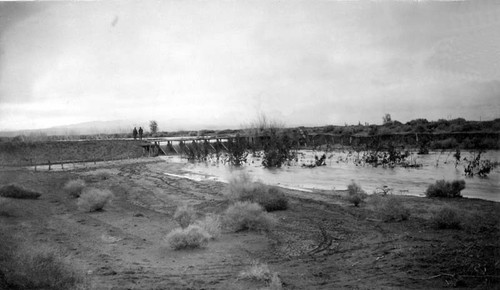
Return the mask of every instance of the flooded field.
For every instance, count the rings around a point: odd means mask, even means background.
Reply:
[[[486,178],[465,176],[464,169],[467,163],[462,158],[472,159],[475,153],[465,151],[461,153],[462,159],[455,168],[454,151],[431,152],[427,155],[411,154],[411,160],[423,166],[416,168],[405,168],[401,167],[385,168],[381,166],[375,167],[368,165],[357,165],[353,162],[357,157],[357,152],[339,151],[327,153],[326,166],[310,168],[300,166],[304,164],[311,164],[314,160],[314,156],[320,156],[325,152],[304,150],[299,152],[299,160],[295,164],[278,169],[266,169],[261,164],[261,158],[250,156],[247,163],[240,168],[236,168],[222,162],[211,161],[205,162],[190,163],[178,157],[162,157],[168,162],[185,162],[184,177],[200,180],[209,179],[224,181],[235,171],[245,171],[264,183],[305,190],[320,189],[328,190],[333,189],[346,189],[347,185],[353,180],[360,184],[368,193],[379,191],[385,186],[391,189],[393,194],[401,194],[419,196],[423,196],[427,186],[441,179],[451,180],[462,179],[466,180],[466,187],[462,192],[462,196],[496,201],[500,201],[500,167],[494,168]],[[488,159],[493,162],[500,162],[500,151],[487,151],[481,155],[481,159]]]

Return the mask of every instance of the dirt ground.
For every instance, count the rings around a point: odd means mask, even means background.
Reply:
[[[253,232],[225,233],[202,249],[174,251],[163,241],[164,236],[178,226],[173,219],[174,210],[183,203],[192,204],[200,217],[208,213],[222,214],[229,204],[222,195],[225,184],[212,181],[199,182],[163,174],[180,172],[182,165],[163,162],[153,158],[142,158],[127,162],[111,161],[93,167],[54,172],[5,169],[0,172],[0,185],[16,184],[43,194],[38,200],[10,200],[10,206],[14,214],[0,217],[0,229],[4,244],[8,241],[30,243],[34,245],[48,244],[64,252],[71,264],[85,273],[91,289],[261,289],[267,285],[263,282],[238,279],[238,273],[255,261],[267,263],[272,271],[278,273],[285,289],[435,289],[452,287],[463,288],[495,289],[499,287],[500,265],[500,204],[484,200],[466,199],[445,200],[414,197],[401,197],[411,214],[409,220],[397,222],[384,222],[368,201],[357,208],[344,201],[339,192],[317,192],[313,193],[285,190],[291,201],[288,210],[271,213],[280,221],[272,231],[265,233]],[[64,193],[63,186],[67,180],[82,178],[91,186],[111,190],[115,196],[102,212],[87,213],[78,211],[75,199]],[[433,211],[444,206],[458,208],[471,223],[466,229],[456,230],[433,229],[429,221]]]

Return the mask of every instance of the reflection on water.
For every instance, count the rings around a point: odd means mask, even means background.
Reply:
[[[277,169],[266,169],[261,166],[261,160],[257,158],[249,158],[249,163],[240,168],[234,168],[228,165],[214,162],[198,163],[186,163],[185,171],[189,174],[203,176],[207,178],[225,181],[236,170],[246,171],[259,180],[265,183],[295,188],[310,189],[345,189],[351,180],[356,180],[369,194],[385,185],[392,189],[394,194],[403,194],[419,196],[423,196],[427,186],[441,179],[449,180],[460,179],[466,179],[466,187],[462,192],[462,196],[500,201],[500,167],[493,169],[487,178],[473,177],[465,177],[464,172],[465,161],[461,161],[455,169],[454,151],[436,152],[431,152],[427,155],[411,155],[412,159],[424,166],[417,168],[388,168],[367,166],[356,166],[353,161],[357,157],[357,153],[351,154],[339,151],[327,153],[326,166],[311,168],[302,168],[300,164],[309,164],[314,161],[314,155],[320,156],[324,152],[302,151],[297,164]],[[489,151],[482,154],[482,159],[488,159],[494,162],[500,162],[500,151]],[[462,152],[462,157],[470,160],[473,156],[473,152]],[[175,160],[170,157],[169,161]]]

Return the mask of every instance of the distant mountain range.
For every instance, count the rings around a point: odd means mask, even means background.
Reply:
[[[134,127],[142,127],[145,131],[149,131],[149,121],[114,120],[112,121],[96,121],[67,125],[57,126],[48,128],[40,129],[5,131],[0,131],[0,137],[13,137],[21,135],[29,136],[34,135],[59,136],[64,135],[84,135],[125,133],[132,132]],[[159,131],[199,130],[204,129],[211,129],[215,130],[220,129],[227,129],[226,127],[216,126],[208,126],[205,124],[197,124],[192,122],[192,120],[170,119],[167,121],[163,121],[157,120],[159,129]],[[187,126],[181,124],[191,124]]]

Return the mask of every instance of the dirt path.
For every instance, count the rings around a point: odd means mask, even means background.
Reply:
[[[290,198],[289,210],[272,213],[279,219],[279,224],[271,233],[224,233],[221,238],[210,243],[206,249],[175,251],[168,248],[163,241],[164,236],[178,226],[172,219],[176,207],[186,202],[193,205],[200,217],[208,213],[222,213],[228,204],[221,194],[226,185],[211,181],[201,182],[165,175],[164,172],[178,172],[182,166],[143,159],[126,164],[112,163],[99,167],[60,172],[5,171],[0,173],[0,184],[17,183],[42,193],[40,200],[16,200],[17,214],[13,217],[0,217],[1,231],[11,233],[16,239],[32,243],[49,244],[62,250],[76,267],[84,271],[91,282],[91,289],[260,289],[266,284],[237,280],[239,272],[256,260],[268,263],[273,272],[278,272],[285,289],[330,289],[349,288],[372,289],[405,288],[424,289],[457,286],[467,287],[478,286],[491,287],[499,280],[465,277],[466,271],[456,265],[475,265],[484,260],[484,267],[499,267],[494,261],[499,261],[498,226],[500,208],[497,203],[471,200],[455,202],[470,212],[479,208],[489,216],[493,226],[479,236],[462,231],[438,231],[428,226],[426,208],[450,202],[408,197],[407,202],[415,210],[410,219],[404,222],[384,223],[368,208],[354,208],[339,197],[323,193],[308,193],[286,190]],[[75,200],[64,194],[62,188],[66,180],[84,178],[90,186],[113,190],[114,199],[102,212],[88,213],[78,212]],[[456,256],[469,248],[468,254],[493,256],[474,259]]]

